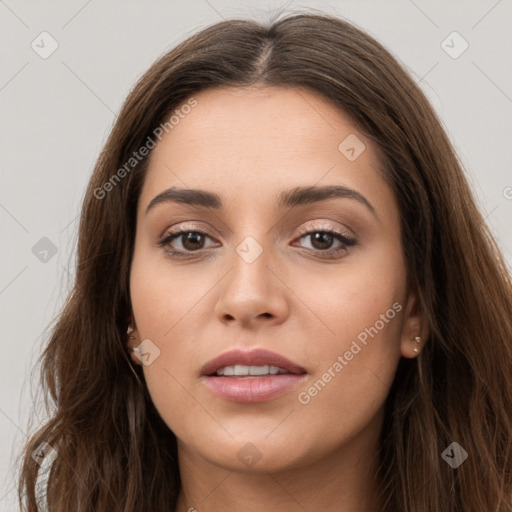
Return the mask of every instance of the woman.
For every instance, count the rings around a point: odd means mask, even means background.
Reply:
[[[512,510],[512,284],[500,254],[478,210],[453,149],[425,96],[389,53],[373,39],[346,22],[326,15],[301,14],[285,17],[267,26],[251,21],[229,20],[202,30],[159,59],[140,80],[127,99],[97,163],[86,194],[80,225],[76,283],[44,352],[43,382],[56,406],[53,416],[26,444],[19,493],[28,511],[37,511],[36,482],[38,470],[49,469],[46,496],[50,511],[138,511],[295,510],[456,512]]]

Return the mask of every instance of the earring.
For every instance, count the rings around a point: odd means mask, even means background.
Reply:
[[[419,344],[421,343],[421,338],[418,336],[417,335],[414,339],[415,342]],[[417,353],[419,352],[418,348],[414,347],[413,350],[416,354]]]
[[[138,384],[142,389],[143,385],[139,377],[135,371],[130,361],[128,361],[128,363],[130,370],[133,374],[137,380]],[[131,340],[137,339],[135,337],[130,334],[134,331],[134,330],[130,323],[126,331],[129,338]],[[139,347],[129,347],[129,352],[140,353],[141,351]]]

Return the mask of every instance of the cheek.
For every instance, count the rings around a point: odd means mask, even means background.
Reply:
[[[158,339],[163,343],[172,338],[176,331],[186,329],[186,325],[193,325],[195,306],[204,299],[208,291],[223,276],[217,269],[207,272],[199,272],[189,266],[172,263],[162,256],[161,252],[144,248],[136,249],[132,265],[130,277],[130,286],[132,306],[137,326],[142,336]]]
[[[131,302],[138,332],[140,339],[149,339],[158,347],[159,355],[148,365],[143,365],[144,376],[151,399],[163,420],[178,437],[184,436],[198,428],[194,424],[204,413],[195,396],[197,391],[191,387],[191,376],[195,374],[200,366],[200,352],[194,339],[197,329],[197,316],[206,294],[222,276],[187,271],[185,267],[176,266],[174,269],[165,258],[155,256],[150,250],[136,249],[131,269],[130,280]],[[185,415],[178,411],[186,411]]]
[[[316,336],[307,347],[307,360],[311,361],[313,374],[307,386],[302,388],[297,401],[306,409],[309,419],[321,430],[327,426],[340,432],[348,428],[361,428],[377,411],[385,401],[395,374],[400,355],[400,340],[405,302],[405,273],[400,254],[392,258],[381,259],[382,263],[362,259],[355,265],[340,270],[324,282],[316,281],[314,287],[306,286],[298,292],[322,321],[314,320],[319,327],[315,328]],[[303,325],[304,332],[308,332],[308,327]]]
[[[379,340],[371,354],[366,349],[364,356],[357,359],[371,357],[384,358],[389,355],[394,359],[399,351],[400,335],[402,327],[402,317],[406,296],[406,276],[401,254],[397,252],[386,258],[381,258],[377,255],[364,255],[358,259],[341,265],[330,273],[305,275],[303,279],[294,283],[294,291],[307,306],[301,320],[303,332],[315,333],[314,341],[307,345],[308,357],[320,366],[325,367],[327,363],[350,348],[352,342],[357,340],[362,346],[370,347],[370,340]],[[380,254],[385,254],[391,249],[387,247]]]

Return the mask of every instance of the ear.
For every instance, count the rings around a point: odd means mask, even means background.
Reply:
[[[133,316],[127,317],[127,333],[126,331],[127,341],[126,346],[129,351],[131,360],[135,363],[141,365],[141,361],[135,354],[133,350],[135,348],[141,343],[140,336],[135,323]]]
[[[420,354],[424,347],[429,335],[428,325],[424,314],[421,309],[418,297],[416,291],[411,291],[408,296],[405,309],[403,325],[401,337],[401,356],[407,358],[415,358]]]

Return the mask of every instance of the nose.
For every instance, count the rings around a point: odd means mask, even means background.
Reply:
[[[253,260],[243,252],[243,243],[238,248],[239,252],[235,251],[232,258],[232,269],[220,283],[219,294],[215,309],[215,314],[220,321],[226,324],[238,324],[243,327],[256,327],[260,325],[277,325],[285,321],[288,315],[289,304],[287,298],[288,289],[278,271],[273,266],[268,248],[264,250]],[[250,252],[255,250],[254,245],[249,245]]]

